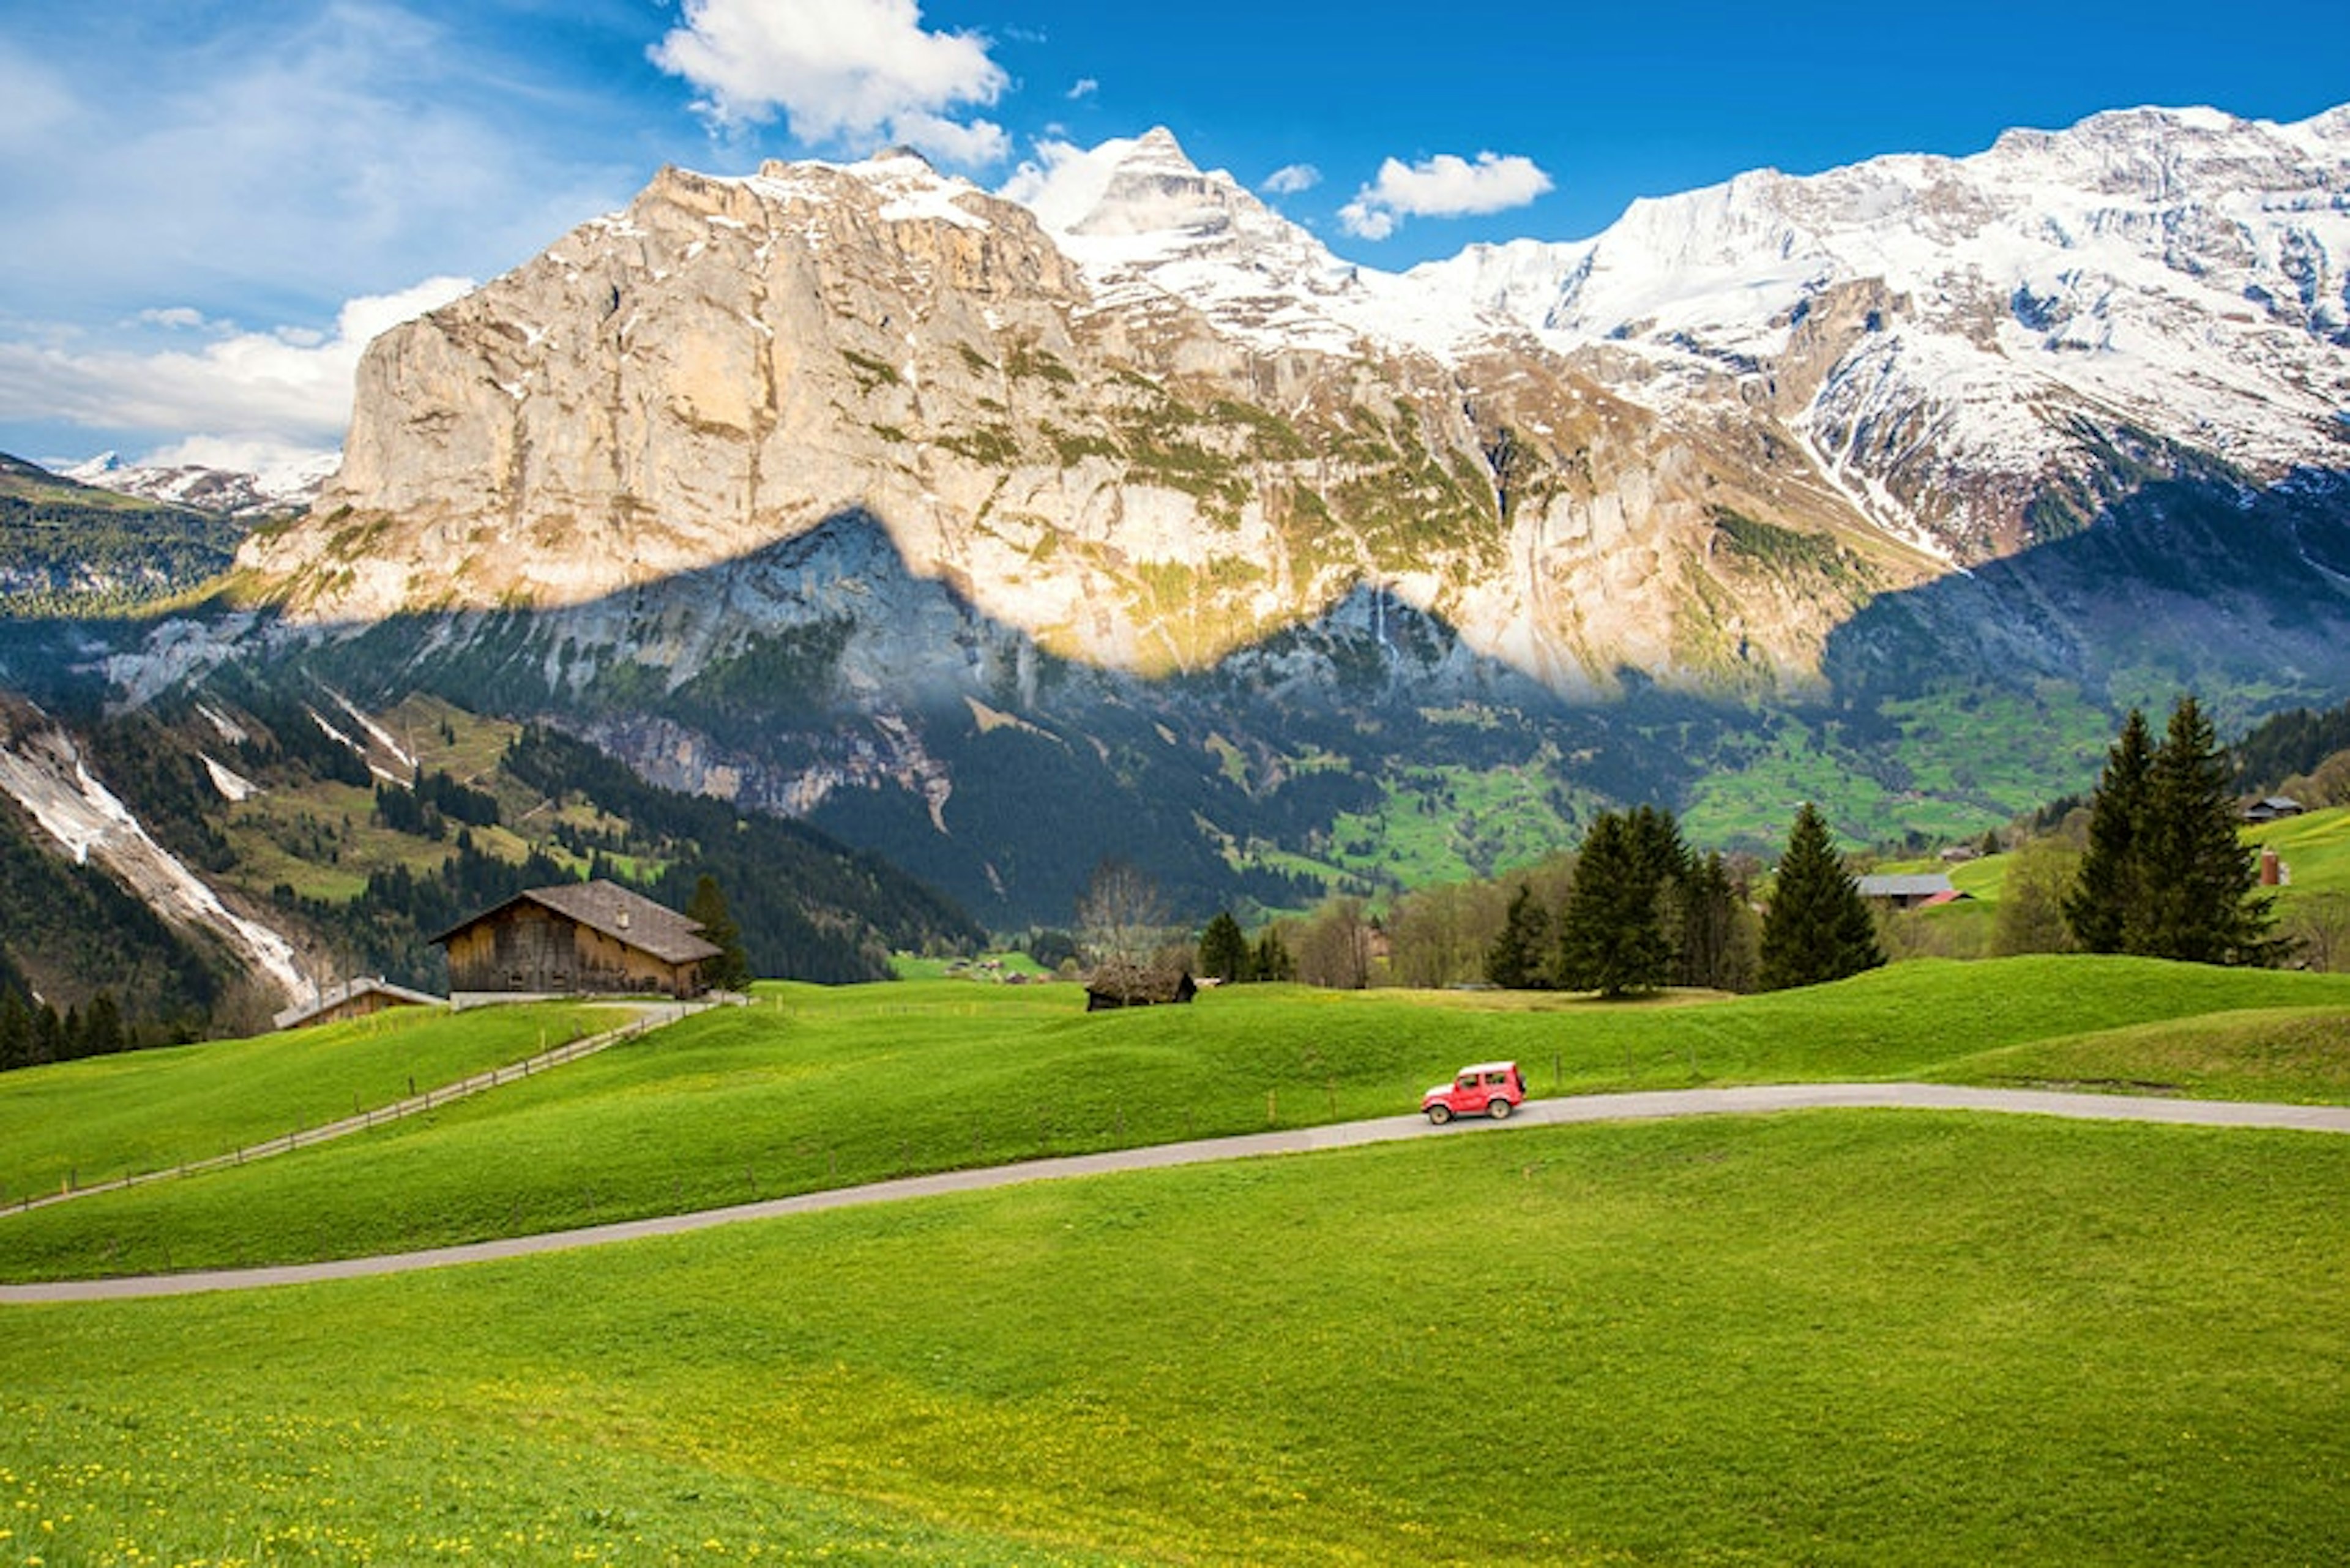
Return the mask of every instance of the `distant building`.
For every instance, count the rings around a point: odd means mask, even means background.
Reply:
[[[705,990],[701,969],[722,950],[701,936],[701,923],[609,881],[598,880],[526,890],[432,939],[447,950],[452,1000],[463,1002],[530,996],[655,993],[684,999]]]
[[[346,1021],[400,1007],[444,1005],[446,1000],[392,983],[380,977],[355,979],[317,993],[309,1000],[274,1015],[275,1027],[282,1031]]]
[[[1865,899],[1883,903],[1898,911],[1935,906],[1966,897],[1956,890],[1947,875],[1936,874],[1888,874],[1864,876],[1856,878],[1858,895]]]
[[[1098,966],[1087,979],[1087,1012],[1143,1006],[1190,1003],[1200,987],[1186,970],[1113,961]]]
[[[2306,808],[2299,802],[2290,797],[2278,795],[2262,798],[2242,807],[2241,815],[2246,823],[2260,824],[2303,815]]]

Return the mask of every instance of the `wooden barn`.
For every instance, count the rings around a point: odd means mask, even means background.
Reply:
[[[523,996],[659,993],[683,999],[703,992],[702,965],[721,951],[700,935],[700,923],[609,881],[599,880],[525,890],[432,940],[447,950],[452,999],[461,1002]]]
[[[392,983],[380,977],[360,977],[313,994],[309,999],[275,1015],[275,1026],[282,1031],[364,1017],[393,1008],[444,1005],[443,999]]]
[[[1111,961],[1097,968],[1087,979],[1087,1012],[1144,1006],[1190,1003],[1199,990],[1193,976],[1180,969]]]

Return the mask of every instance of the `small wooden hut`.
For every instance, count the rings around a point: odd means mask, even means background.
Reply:
[[[1154,1005],[1189,1003],[1197,996],[1198,984],[1187,970],[1112,960],[1096,968],[1087,979],[1087,1012]]]
[[[452,999],[462,1002],[524,996],[652,993],[685,998],[702,992],[702,967],[721,950],[700,935],[701,923],[609,881],[598,880],[526,890],[432,939],[447,950]]]
[[[274,1015],[275,1028],[284,1031],[364,1017],[397,1007],[445,1005],[444,999],[403,987],[380,977],[359,977],[314,993],[309,999]]]

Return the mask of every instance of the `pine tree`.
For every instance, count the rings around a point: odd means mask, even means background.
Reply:
[[[1797,812],[1762,933],[1760,985],[1767,991],[1814,984],[1845,978],[1885,962],[1867,909],[1836,853],[1825,821],[1808,802]]]
[[[1679,834],[1668,815],[1645,806],[1632,816],[1604,812],[1591,826],[1577,860],[1574,886],[1560,920],[1559,976],[1564,985],[1612,998],[1659,989],[1669,978],[1672,954],[1662,923],[1667,878],[1680,858]]]
[[[101,991],[93,997],[81,1022],[82,1044],[81,1054],[90,1056],[117,1054],[125,1049],[126,1044],[119,1005],[110,992]]]
[[[1205,927],[1198,945],[1201,973],[1230,983],[1247,978],[1250,967],[1250,950],[1244,936],[1231,912],[1221,910]]]
[[[0,1071],[32,1065],[33,1019],[24,998],[13,986],[0,985]]]
[[[719,955],[704,963],[702,978],[713,989],[739,992],[748,988],[752,976],[739,929],[715,877],[705,873],[699,877],[685,913],[702,926],[701,937],[720,950]]]
[[[1678,936],[1675,967],[1675,982],[1687,986],[1737,991],[1750,979],[1740,938],[1739,895],[1721,856],[1716,851],[1695,862],[1673,890]]]
[[[2268,934],[2274,919],[2270,898],[2257,895],[2258,875],[2254,853],[2239,836],[2230,761],[2192,695],[2179,699],[2149,768],[2133,846],[2140,880],[2137,898],[2125,914],[2125,951],[2201,963],[2230,964],[2272,962],[2276,950]]]
[[[2137,840],[2146,807],[2154,748],[2142,711],[2131,709],[2093,795],[2085,850],[2073,888],[2064,902],[2064,916],[2081,949],[2090,952],[2111,953],[2124,950],[2126,924],[2142,898],[2142,867]]]
[[[1551,943],[1550,918],[1529,885],[1522,884],[1508,907],[1503,929],[1487,951],[1485,976],[1492,984],[1506,989],[1549,989],[1551,982],[1546,962]]]
[[[1250,979],[1262,981],[1287,981],[1295,979],[1296,965],[1275,927],[1268,926],[1254,947],[1250,962]]]

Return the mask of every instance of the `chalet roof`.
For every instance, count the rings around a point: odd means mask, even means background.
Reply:
[[[1952,893],[1953,886],[1947,875],[1937,873],[1919,874],[1876,874],[1856,878],[1858,894],[1864,898],[1929,898]]]
[[[526,890],[463,921],[432,940],[442,946],[458,934],[523,902],[541,906],[669,964],[701,961],[720,956],[721,950],[700,936],[702,923],[608,880],[599,879]]]
[[[1198,989],[1191,976],[1182,969],[1113,960],[1100,964],[1087,977],[1086,987],[1089,995],[1116,1001],[1122,1004],[1161,1003],[1188,1000],[1188,992]]]
[[[445,999],[404,987],[380,977],[359,977],[317,992],[311,1000],[274,1014],[275,1028],[286,1030],[298,1027],[334,1009],[369,995],[380,995],[394,1005],[445,1005]]]

